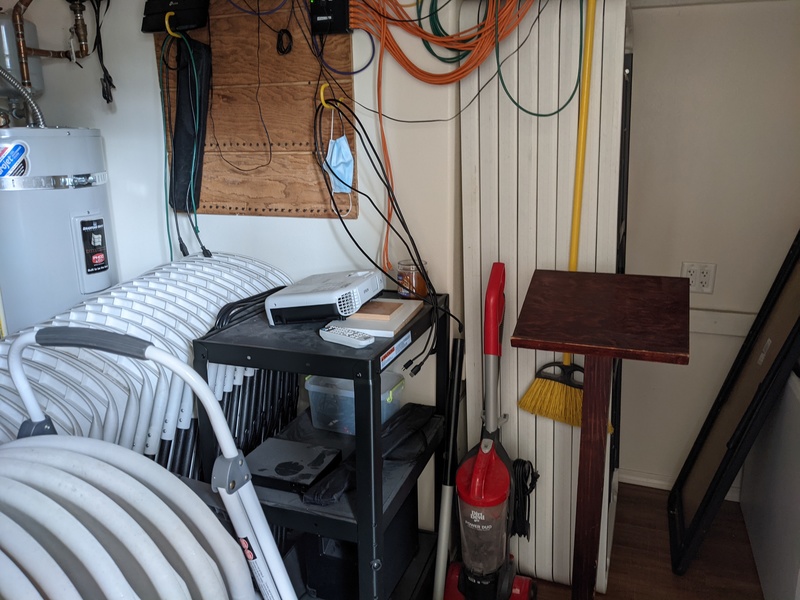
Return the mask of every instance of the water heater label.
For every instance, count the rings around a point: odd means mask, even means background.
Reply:
[[[24,176],[28,169],[26,157],[28,153],[27,145],[20,141],[16,141],[10,144],[0,145],[0,177],[9,177]]]
[[[99,218],[80,221],[80,226],[82,243],[85,260],[85,267],[87,275],[88,274],[109,270],[109,265],[103,219]]]

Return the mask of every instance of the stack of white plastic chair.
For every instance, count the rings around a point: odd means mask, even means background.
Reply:
[[[0,445],[0,598],[48,598],[52,599],[107,598],[190,598],[250,600],[257,597],[253,581],[264,599],[296,600],[295,592],[255,493],[243,454],[237,449],[216,398],[203,380],[181,359],[157,347],[153,342],[115,333],[81,328],[52,327],[20,333],[8,351],[9,373],[25,412],[20,438]],[[239,543],[232,538],[213,513],[183,482],[149,459],[108,441],[55,434],[55,423],[42,410],[22,358],[23,351],[40,345],[39,350],[61,346],[92,348],[147,364],[157,364],[188,385],[206,410],[221,452],[213,471],[212,488],[219,493]]]
[[[182,382],[161,366],[86,349],[29,347],[23,358],[25,371],[37,399],[60,433],[110,441],[165,463],[173,461],[177,445],[184,454],[191,451],[187,444],[172,444],[175,439],[183,441],[193,424],[194,406],[192,393]],[[193,340],[206,334],[213,326],[219,310],[228,303],[292,282],[288,276],[272,266],[250,258],[216,252],[212,257],[193,255],[156,268],[130,281],[119,284],[33,328],[48,326],[78,326],[129,334],[148,341],[185,362],[191,363]],[[0,343],[0,443],[15,439],[24,415],[22,403],[9,377],[6,356],[14,335]],[[212,375],[225,370],[213,368],[208,371]]]

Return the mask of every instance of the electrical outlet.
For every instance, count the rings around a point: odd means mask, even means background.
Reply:
[[[712,294],[714,289],[716,270],[716,264],[712,263],[682,262],[681,276],[689,279],[690,292]]]

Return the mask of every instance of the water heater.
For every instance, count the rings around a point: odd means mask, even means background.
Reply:
[[[0,337],[43,321],[96,293],[118,282],[111,232],[107,176],[102,139],[98,130],[63,128],[19,128],[0,129]]]

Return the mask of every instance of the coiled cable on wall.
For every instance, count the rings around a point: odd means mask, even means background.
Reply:
[[[515,459],[512,464],[515,497],[514,502],[514,512],[510,529],[510,535],[518,535],[530,541],[530,496],[535,488],[539,475],[530,461],[522,459]]]

